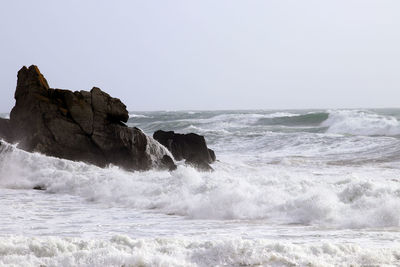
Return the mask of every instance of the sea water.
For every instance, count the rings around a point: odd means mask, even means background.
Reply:
[[[177,171],[127,172],[115,166],[104,168],[23,151],[14,144],[3,143],[0,150],[0,266],[281,266],[400,266],[400,109],[381,110],[315,110],[181,111],[131,112],[128,124],[140,128],[149,135],[160,129],[185,133],[194,132],[205,136],[208,146],[216,151],[217,162],[212,165],[214,172],[200,172],[179,162]],[[38,185],[46,187],[45,191],[31,190]]]

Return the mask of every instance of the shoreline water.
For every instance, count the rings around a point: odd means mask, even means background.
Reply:
[[[399,261],[400,219],[400,193],[400,109],[382,111],[366,110],[279,111],[192,112],[131,112],[129,126],[137,126],[150,135],[157,129],[174,130],[178,132],[195,132],[205,136],[209,147],[215,150],[219,161],[213,164],[214,173],[202,173],[180,162],[176,171],[127,172],[115,166],[103,168],[22,151],[6,143],[0,149],[0,200],[4,208],[0,213],[0,262],[20,266],[51,265],[118,266],[125,264],[151,266],[164,264],[168,266],[252,265],[281,266],[310,266],[365,265],[393,266]],[[37,184],[45,185],[46,191],[31,190]]]

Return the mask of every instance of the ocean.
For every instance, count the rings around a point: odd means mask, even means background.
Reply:
[[[139,127],[148,135],[159,129],[185,133],[193,132],[205,136],[208,147],[215,151],[218,161],[213,164],[214,172],[199,172],[179,161],[177,171],[127,172],[115,166],[104,168],[23,151],[5,142],[0,149],[0,266],[400,266],[400,109],[322,110],[258,110],[130,112],[129,125]],[[31,190],[38,185],[47,187],[46,191]]]

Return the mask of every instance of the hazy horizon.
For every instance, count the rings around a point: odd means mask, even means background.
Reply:
[[[0,15],[2,41],[0,47],[2,58],[0,86],[1,90],[0,112],[9,112],[14,105],[14,94],[18,70],[23,66],[37,65],[49,83],[50,87],[74,90],[89,90],[95,85],[125,103],[130,111],[181,110],[247,110],[369,108],[400,108],[400,19],[398,15],[400,1],[336,1],[332,2],[310,1],[189,1],[84,1],[20,1],[4,2]]]

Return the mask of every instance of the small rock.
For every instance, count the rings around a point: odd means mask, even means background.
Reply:
[[[37,185],[32,188],[35,190],[46,190],[46,187],[43,185]]]
[[[158,130],[153,134],[153,138],[159,142],[167,148],[172,154],[176,160],[180,160],[185,159],[187,164],[189,164],[195,167],[200,170],[207,171],[213,170],[209,164],[215,161],[216,157],[214,151],[207,148],[206,142],[204,137],[194,133],[184,134],[179,134],[172,131],[166,131]]]

